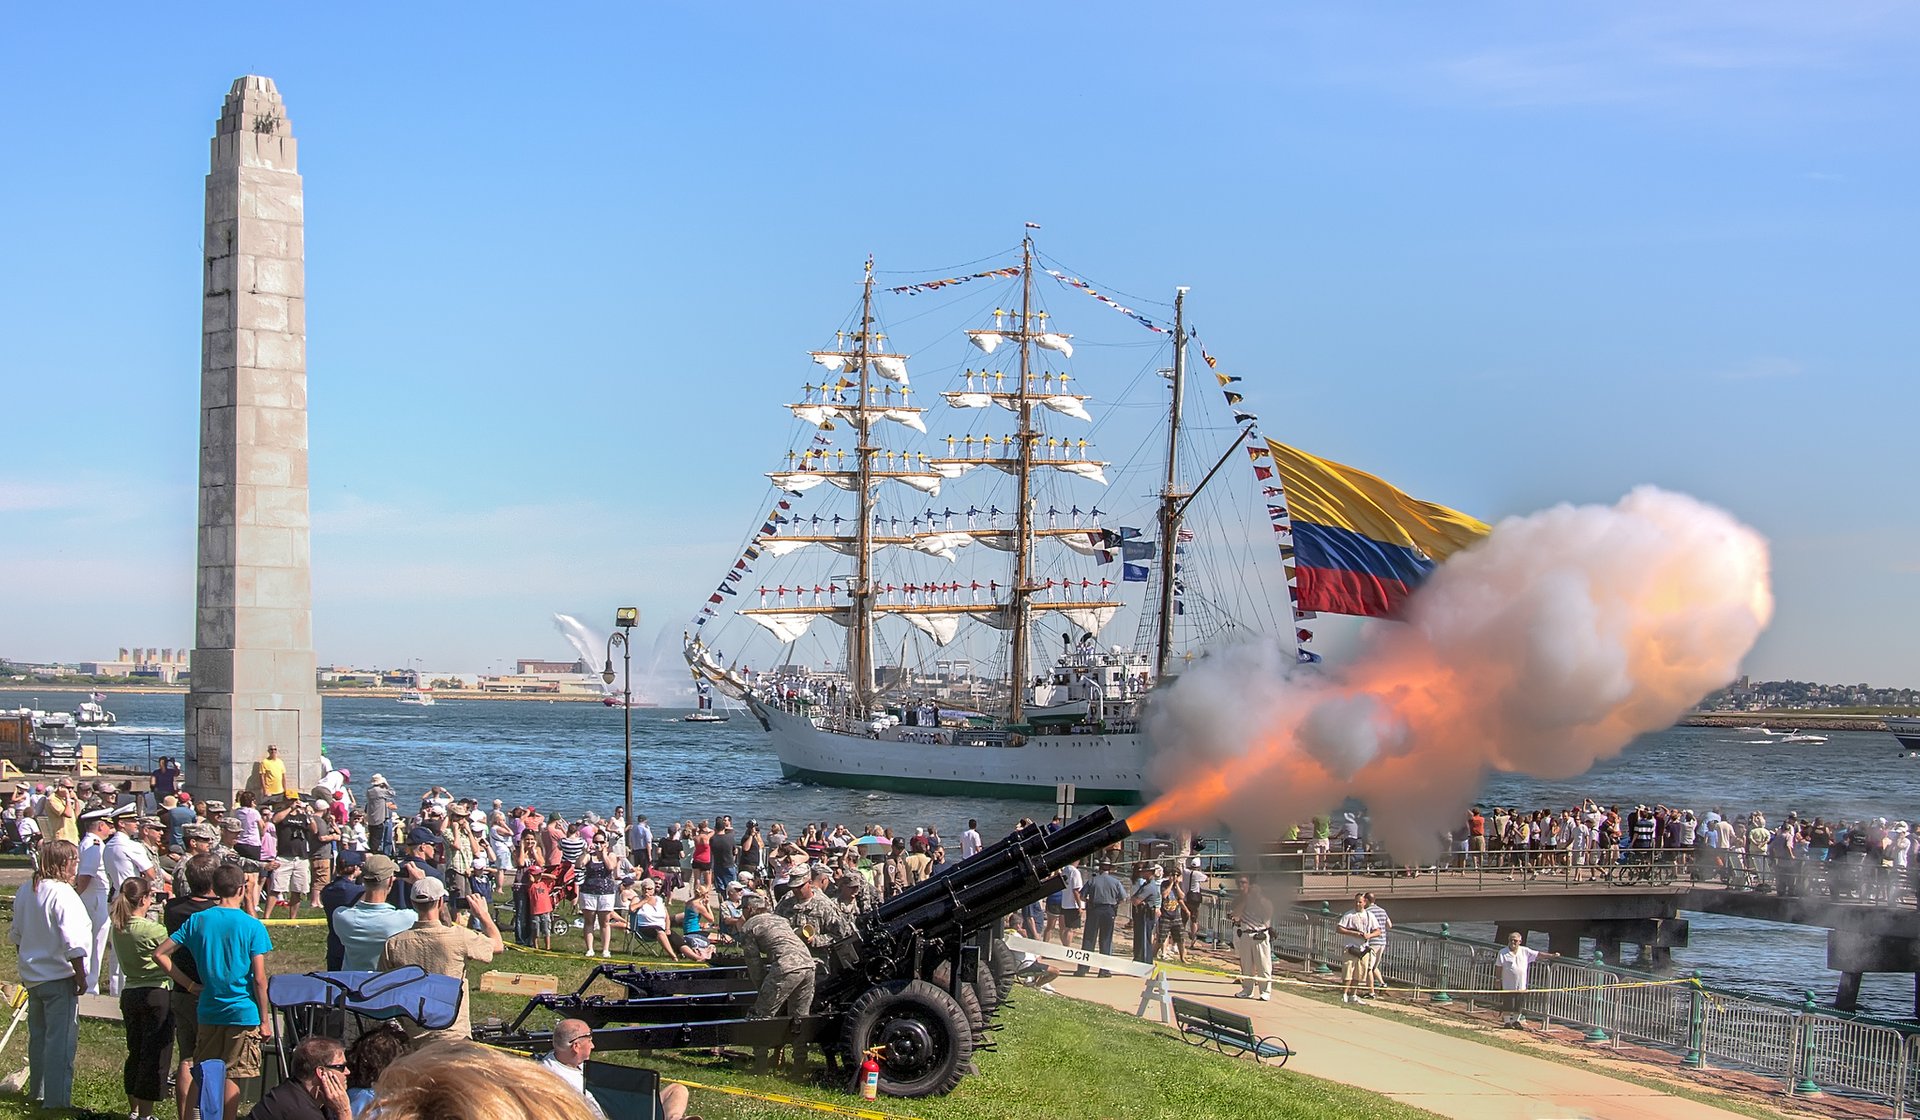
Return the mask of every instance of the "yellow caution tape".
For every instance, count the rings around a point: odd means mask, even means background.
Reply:
[[[709,1085],[676,1078],[670,1080],[686,1087],[753,1099],[835,1115],[853,1117],[863,1120],[914,1120],[905,1114],[891,1113],[793,1097],[780,1094],[764,1093],[731,1087]]]
[[[263,924],[271,926],[324,926],[329,923],[325,917],[319,918],[301,918],[293,919],[283,918],[263,920]]]
[[[649,968],[686,970],[709,967],[707,962],[654,960],[650,958],[630,957],[624,956],[612,959],[561,950],[550,950],[508,942],[504,951],[542,956],[607,963],[642,964]]]

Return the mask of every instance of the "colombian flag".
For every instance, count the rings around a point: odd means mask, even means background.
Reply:
[[[1390,616],[1436,564],[1490,532],[1490,526],[1456,510],[1413,498],[1375,476],[1270,440],[1266,442],[1281,478],[1291,520],[1297,560],[1297,610],[1366,616]]]

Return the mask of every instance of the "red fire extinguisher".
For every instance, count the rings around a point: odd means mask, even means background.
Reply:
[[[860,1095],[863,1100],[870,1102],[877,1100],[880,1066],[877,1058],[884,1048],[871,1048],[866,1051],[866,1058],[860,1068]]]

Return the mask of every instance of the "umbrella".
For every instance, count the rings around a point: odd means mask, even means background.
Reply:
[[[856,845],[865,848],[878,848],[885,849],[891,847],[891,841],[884,837],[878,836],[862,836],[856,841]]]

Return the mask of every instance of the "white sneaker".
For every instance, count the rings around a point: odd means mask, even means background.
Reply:
[[[1051,994],[1058,994],[1056,989],[1049,983],[1039,985],[1039,990]]]
[[[1270,994],[1266,992],[1260,992],[1257,998],[1262,1001],[1270,1001]]]
[[[1349,1003],[1353,1002],[1352,994],[1342,993],[1342,1003]]]

